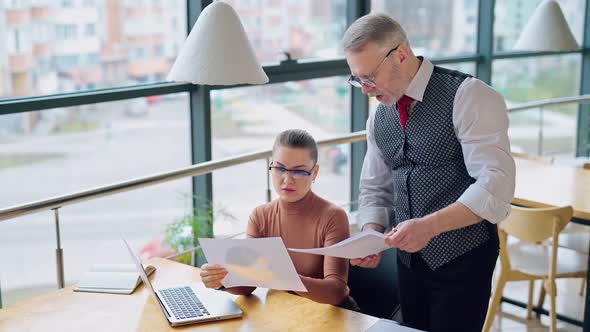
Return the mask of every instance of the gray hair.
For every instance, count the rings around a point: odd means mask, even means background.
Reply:
[[[279,147],[298,148],[303,148],[309,150],[311,158],[316,165],[318,158],[318,150],[317,145],[315,140],[307,131],[299,129],[290,129],[282,132],[276,137],[273,147],[273,154]]]
[[[408,47],[409,45],[405,31],[399,23],[388,15],[380,13],[376,13],[363,16],[359,18],[348,27],[341,41],[342,48],[346,52],[352,52],[359,51],[363,46],[369,42],[374,42],[383,47],[393,47],[405,43]]]

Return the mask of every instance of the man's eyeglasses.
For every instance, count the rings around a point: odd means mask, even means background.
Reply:
[[[401,44],[391,49],[388,53],[387,53],[385,57],[371,75],[369,75],[367,79],[362,79],[358,77],[351,75],[348,80],[348,83],[357,88],[362,88],[363,85],[370,88],[375,88],[376,86],[375,79],[378,72],[382,66],[392,53],[399,48]]]
[[[273,174],[279,176],[283,176],[287,174],[290,174],[293,179],[304,179],[308,178],[311,174],[311,170],[309,171],[298,169],[288,169],[284,167],[276,166],[270,166],[269,169]],[[313,168],[315,165],[312,168],[313,171]]]

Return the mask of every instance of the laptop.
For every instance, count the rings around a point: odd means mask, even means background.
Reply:
[[[197,287],[188,285],[168,288],[154,288],[146,274],[138,256],[134,252],[123,235],[121,235],[126,246],[136,266],[141,278],[155,300],[160,306],[166,318],[169,322],[171,326],[179,326],[197,323],[221,320],[241,317],[243,313],[239,307],[234,303],[228,295],[218,291],[209,289],[202,287]]]

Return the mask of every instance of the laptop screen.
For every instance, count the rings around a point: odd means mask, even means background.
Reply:
[[[139,257],[136,255],[124,236],[122,233],[121,236],[131,256],[133,261],[136,266],[140,276],[144,284],[149,290],[157,303],[159,303],[159,300],[155,292],[147,275],[146,274],[142,264],[141,263]]]

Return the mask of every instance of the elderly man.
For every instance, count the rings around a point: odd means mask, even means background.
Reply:
[[[497,223],[507,217],[514,192],[515,165],[510,153],[507,110],[502,96],[483,82],[466,74],[434,66],[428,59],[414,55],[403,28],[388,15],[370,14],[358,19],[346,31],[342,43],[352,75],[349,79],[350,84],[361,89],[363,93],[376,98],[380,103],[367,122],[367,149],[360,180],[360,210],[358,224],[363,229],[372,228],[382,232],[390,227],[389,220],[393,222],[393,229],[387,234],[386,243],[398,249],[398,269],[402,315],[406,325],[429,331],[480,331],[484,322],[491,289],[491,280],[498,253]],[[372,269],[379,264],[380,254],[352,260],[351,264]]]

